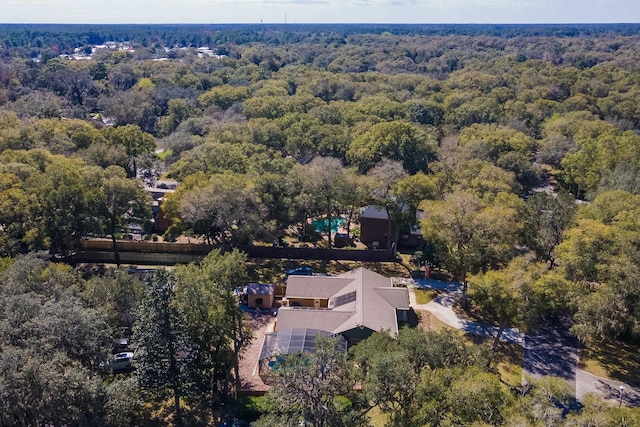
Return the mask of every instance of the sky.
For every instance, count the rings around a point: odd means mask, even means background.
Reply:
[[[630,23],[640,23],[640,0],[634,0],[179,0],[0,0],[0,23],[79,23],[90,24],[107,23],[280,23],[299,23]]]

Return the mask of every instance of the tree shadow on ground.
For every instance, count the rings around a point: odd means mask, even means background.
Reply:
[[[594,361],[604,369],[607,377],[624,382],[636,387],[640,386],[640,346],[636,344],[620,341],[611,341],[613,342],[601,343],[580,350],[581,367],[586,366],[588,360]]]

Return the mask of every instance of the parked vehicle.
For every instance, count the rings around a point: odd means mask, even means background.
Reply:
[[[295,275],[312,276],[313,274],[311,267],[307,266],[302,266],[286,270],[286,274],[287,276],[291,275]]]
[[[111,362],[109,365],[109,369],[114,372],[122,372],[129,371],[133,369],[133,364],[134,352],[122,352],[114,354]]]

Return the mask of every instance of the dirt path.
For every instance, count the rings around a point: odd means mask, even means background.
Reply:
[[[269,387],[263,383],[258,374],[258,362],[265,334],[269,332],[273,331],[275,323],[275,317],[270,315],[264,315],[257,317],[250,313],[247,313],[252,329],[254,336],[248,348],[244,353],[240,363],[241,391],[246,392],[262,392],[267,391]]]

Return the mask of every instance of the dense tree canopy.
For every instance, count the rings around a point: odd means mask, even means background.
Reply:
[[[72,425],[104,424],[105,420],[101,405],[113,403],[114,395],[107,393],[102,379],[109,349],[118,332],[118,321],[110,323],[110,307],[127,310],[118,300],[122,295],[105,292],[98,297],[97,290],[111,288],[113,278],[96,275],[90,285],[67,266],[45,262],[33,255],[14,260],[8,268],[5,261],[0,283],[0,365],[0,399],[3,403],[0,418],[5,425],[63,424]],[[128,305],[138,303],[134,296]],[[136,286],[135,281],[128,281],[129,286]]]
[[[132,26],[0,25],[0,256],[17,257],[0,278],[1,425],[143,425],[172,404],[176,424],[212,424],[226,398],[238,390],[238,363],[249,337],[231,290],[246,278],[245,258],[232,248],[242,244],[333,244],[330,230],[313,230],[310,219],[347,217],[347,232],[356,232],[359,208],[373,203],[387,212],[391,248],[401,233],[419,224],[427,244],[421,259],[470,286],[468,305],[503,328],[515,325],[533,329],[538,320],[562,314],[572,318],[572,332],[586,343],[640,339],[639,240],[640,149],[639,68],[640,26],[616,25],[447,26],[443,25]],[[300,387],[326,365],[353,375],[325,377],[308,402],[299,403],[300,389],[275,392],[263,424],[307,421],[322,425],[365,425],[367,410],[376,405],[394,425],[509,425],[614,424],[633,413],[607,409],[597,402],[586,402],[582,412],[559,411],[571,407],[565,387],[546,378],[515,395],[486,366],[486,356],[450,335],[402,331],[396,340],[377,334],[344,357],[325,347],[317,359],[295,358],[301,372],[290,380]],[[153,208],[173,222],[164,237],[171,241],[184,235],[221,247],[200,264],[157,274],[146,286],[121,272],[78,272],[22,254],[46,250],[54,261],[74,257],[85,238],[110,238],[118,264],[118,239],[132,227],[153,234],[151,201],[143,187],[159,178],[178,179],[178,189]],[[133,327],[147,349],[138,376],[124,380],[106,377],[103,366],[113,332]],[[141,397],[137,400],[118,393],[119,388]]]

